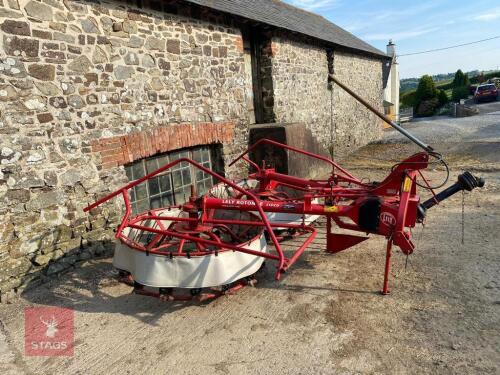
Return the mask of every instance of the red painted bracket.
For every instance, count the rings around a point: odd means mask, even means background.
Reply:
[[[337,253],[347,249],[360,243],[368,239],[370,237],[364,237],[352,235],[343,234],[327,233],[327,241],[326,252],[331,253]]]

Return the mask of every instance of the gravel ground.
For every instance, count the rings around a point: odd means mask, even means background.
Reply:
[[[499,95],[496,100],[497,101],[493,101],[481,102],[476,104],[473,99],[468,99],[466,102],[467,105],[476,107],[479,111],[479,114],[486,114],[492,112],[499,111],[500,95]]]
[[[324,254],[324,234],[320,236],[280,283],[273,281],[274,268],[269,262],[256,288],[246,288],[236,294],[208,303],[167,303],[151,298],[131,294],[131,288],[117,282],[109,260],[89,262],[51,282],[27,292],[14,304],[0,306],[0,374],[113,374],[136,373],[161,374],[407,374],[437,373],[442,374],[500,374],[500,265],[498,225],[500,221],[500,174],[498,168],[480,172],[488,180],[485,188],[466,195],[465,244],[461,244],[461,195],[456,196],[429,211],[426,227],[415,230],[417,249],[405,270],[406,257],[398,251],[393,258],[392,295],[384,297],[378,294],[382,282],[384,258],[384,239],[375,237],[347,251],[334,255]],[[24,357],[23,330],[23,307],[39,305],[75,308],[75,355],[71,357]],[[450,130],[439,134],[441,146],[458,141],[454,133],[461,132],[463,147],[450,152],[453,182],[464,165],[476,167],[475,162],[496,165],[479,152],[471,159],[460,151],[477,142],[495,144],[498,140],[498,123],[477,116],[477,127],[474,131],[460,121],[436,119],[430,125]],[[410,146],[399,142],[396,135],[388,133],[387,138],[391,142],[369,147],[358,154],[366,156],[376,148],[385,158],[400,158]],[[379,168],[384,162],[373,163],[376,168],[361,169],[361,157],[345,161],[356,168],[356,175],[379,179],[386,173]],[[428,129],[420,122],[409,126],[424,134]],[[442,177],[442,171],[437,169],[427,174],[436,181]],[[493,143],[487,133],[497,134]],[[293,241],[286,244],[293,249]]]
[[[478,104],[477,106],[482,108],[482,115],[462,118],[439,117],[419,119],[403,125],[407,130],[442,154],[447,162],[457,170],[468,169],[474,171],[491,172],[500,170],[500,102]],[[403,157],[422,150],[412,143],[396,130],[391,129],[386,131],[382,140],[367,146],[357,152],[344,161],[347,167],[364,169],[368,167],[373,169],[388,168]]]
[[[480,115],[470,117],[454,118],[443,116],[429,118],[415,119],[409,123],[403,124],[404,127],[422,140],[431,144],[435,142],[444,143],[465,142],[469,143],[474,142],[500,142],[500,101],[470,105],[480,109]],[[407,142],[406,138],[396,131],[390,129],[385,135],[382,141],[383,143],[392,142]]]

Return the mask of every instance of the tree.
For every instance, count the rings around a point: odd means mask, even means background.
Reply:
[[[449,99],[445,91],[440,89],[438,95],[439,105],[442,106],[448,103]]]
[[[416,91],[411,91],[401,95],[400,100],[402,106],[405,107],[416,107],[415,98]]]
[[[454,79],[452,83],[453,90],[452,91],[452,101],[458,102],[462,99],[468,99],[470,82],[468,76],[459,69],[455,74]]]
[[[476,83],[480,84],[487,81],[487,80],[482,72],[480,74],[476,76],[477,81]]]
[[[455,74],[455,75],[454,79],[452,83],[452,87],[458,87],[469,86],[470,83],[469,80],[468,76],[465,74],[459,69]]]
[[[417,116],[429,116],[433,115],[439,104],[437,97],[438,93],[434,82],[431,76],[427,75],[423,75],[419,81],[417,89],[415,93],[414,105],[414,109]]]
[[[419,81],[415,96],[416,103],[417,107],[422,101],[432,99],[437,96],[437,90],[434,82],[431,76],[427,75],[423,75]]]
[[[416,111],[416,115],[422,117],[429,116],[433,116],[439,106],[439,102],[438,98],[431,98],[433,99],[428,99],[421,102],[418,106]]]
[[[461,86],[457,87],[454,87],[452,93],[452,101],[454,102],[458,102],[462,99],[464,99],[468,98],[469,94],[469,90],[467,86]]]

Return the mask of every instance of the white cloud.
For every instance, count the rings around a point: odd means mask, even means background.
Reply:
[[[408,6],[398,9],[385,9],[382,11],[370,14],[370,18],[380,21],[385,20],[389,20],[393,21],[398,19],[407,18],[411,18],[421,14],[435,8],[439,5],[435,2],[424,2],[414,6]]]
[[[367,32],[374,29],[387,28],[386,25],[390,25],[393,27],[400,27],[404,29],[422,14],[431,10],[439,5],[434,2],[425,2],[412,6],[407,6],[402,8],[388,7],[382,11],[365,11],[355,12],[356,16],[347,20],[343,19],[336,20],[338,24],[352,33],[363,31]],[[374,40],[381,40],[382,34],[375,33],[374,36],[378,36],[381,38],[371,39]],[[370,19],[370,23],[366,21]]]
[[[300,8],[313,11],[313,10],[317,10],[322,9],[322,10],[334,7],[338,5],[339,1],[340,0],[290,0],[289,3]]]
[[[388,41],[390,38],[396,42],[407,39],[410,39],[416,37],[436,31],[440,28],[436,27],[431,27],[433,28],[419,29],[399,32],[389,33],[380,33],[368,34],[361,37],[363,39],[374,41]]]
[[[495,8],[497,9],[493,9],[485,13],[476,16],[472,19],[479,21],[489,21],[494,20],[500,18],[500,8]]]

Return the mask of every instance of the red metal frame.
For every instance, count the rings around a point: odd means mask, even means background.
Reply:
[[[297,224],[271,222],[265,213],[282,213],[298,215],[319,215],[327,217],[327,252],[334,253],[347,249],[367,239],[369,237],[332,232],[333,223],[340,228],[363,233],[384,235],[388,240],[385,265],[383,293],[387,295],[392,245],[396,245],[406,254],[411,254],[414,249],[409,229],[416,225],[419,200],[416,190],[416,177],[428,166],[429,154],[425,152],[418,153],[398,164],[381,183],[364,183],[330,159],[267,139],[262,139],[233,161],[230,165],[242,160],[248,163],[257,171],[248,177],[259,181],[256,189],[244,188],[187,158],[176,160],[110,194],[85,208],[86,212],[122,194],[125,205],[125,214],[115,236],[134,250],[164,256],[211,256],[221,251],[236,251],[277,261],[276,280],[293,265],[317,235],[316,229],[304,222]],[[161,216],[154,210],[132,217],[128,190],[168,170],[182,162],[188,163],[233,189],[235,197],[217,198],[212,196],[196,197],[194,190],[189,202],[180,207],[189,217],[177,217]],[[247,158],[247,154],[262,144],[268,144],[324,161],[332,167],[331,175],[325,180],[310,180],[281,174],[270,168],[262,168]],[[276,254],[247,249],[248,242],[235,244],[222,241],[211,229],[216,228],[237,240],[237,235],[231,232],[230,225],[242,225],[266,229]],[[308,236],[289,258],[285,257],[275,230],[296,230]],[[257,220],[223,220],[214,218],[215,210],[233,210],[259,213]],[[127,237],[126,228],[139,230],[154,237],[145,245]],[[183,249],[186,240],[196,244],[197,252],[186,253]],[[280,190],[282,188],[293,189],[297,194],[293,197]],[[155,221],[156,228],[141,224],[146,221]],[[168,250],[175,243],[178,251]],[[165,238],[174,239],[178,242],[166,242]],[[164,226],[165,221],[171,222],[168,227]],[[376,207],[370,211],[369,205]],[[365,207],[368,211],[362,214]]]
[[[278,223],[272,225],[267,218],[262,207],[262,202],[250,191],[243,188],[192,160],[187,158],[182,158],[168,164],[112,193],[85,208],[83,212],[87,212],[121,194],[125,204],[125,214],[115,236],[127,245],[139,251],[147,252],[152,254],[174,256],[185,256],[181,253],[164,253],[153,247],[146,249],[130,239],[124,231],[126,227],[160,235],[178,238],[200,244],[217,246],[221,250],[231,250],[279,261],[275,277],[278,281],[281,277],[281,273],[291,266],[305,249],[314,239],[317,233],[315,229],[309,226]],[[131,205],[128,194],[130,189],[183,162],[187,162],[239,192],[242,196],[247,196],[253,204],[253,210],[259,213],[261,222],[231,220],[227,221],[213,220],[204,215],[197,217],[190,217],[190,220],[152,215],[140,215],[131,219]],[[146,219],[160,222],[167,220],[177,222],[188,222],[194,224],[190,227],[195,230],[204,224],[228,224],[261,226],[265,227],[278,255],[274,255],[223,242],[219,240],[207,240],[202,238],[179,233],[171,230],[153,228],[135,224]],[[299,229],[311,233],[302,246],[298,248],[295,255],[289,259],[285,257],[278,240],[273,229],[273,228],[282,228]],[[182,207],[187,211],[193,211],[196,197],[191,197],[190,202]],[[216,252],[204,252],[203,255],[211,255]]]

